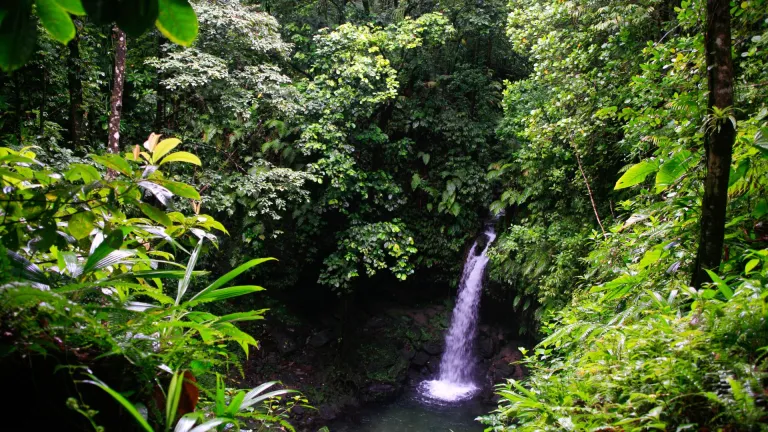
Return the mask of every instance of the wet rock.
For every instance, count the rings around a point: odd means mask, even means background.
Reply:
[[[370,329],[373,330],[382,328],[386,326],[388,321],[384,318],[380,317],[372,317],[372,318],[368,320],[365,326],[366,329]]]
[[[499,353],[494,356],[491,360],[487,375],[489,384],[496,384],[506,379],[511,378],[518,380],[524,378],[525,372],[521,365],[515,363],[522,359],[522,354],[515,345],[509,344],[501,349]]]
[[[408,345],[401,350],[401,356],[404,360],[408,361],[412,360],[415,356],[416,354],[416,350],[414,350],[412,346]]]
[[[334,405],[330,404],[323,404],[318,407],[318,413],[320,417],[324,420],[329,421],[334,419],[338,416],[339,412],[339,408]]]
[[[409,368],[407,374],[408,383],[412,386],[418,385],[422,380],[422,376],[419,370],[413,368]]]
[[[430,373],[435,374],[439,371],[440,361],[441,360],[437,357],[432,357],[427,363],[426,365],[430,372]]]
[[[494,342],[492,338],[488,337],[481,337],[478,342],[478,348],[480,353],[483,358],[491,358],[494,354],[495,349],[494,348]]]
[[[330,342],[332,338],[331,330],[324,330],[317,333],[310,337],[308,341],[308,344],[313,347],[318,348],[323,346]]]
[[[411,361],[411,363],[417,366],[425,366],[430,359],[430,355],[422,351],[418,351],[415,355]]]
[[[293,352],[298,348],[298,344],[292,336],[285,332],[278,330],[273,330],[271,334],[271,338],[275,343],[279,351],[283,354],[287,354]]]
[[[491,329],[489,325],[483,324],[484,325],[480,325],[478,328],[480,334],[487,335],[491,333]]]
[[[444,351],[444,347],[443,343],[437,342],[428,342],[430,343],[426,343],[423,347],[423,350],[427,353],[434,356],[434,355],[438,355],[442,353]]]

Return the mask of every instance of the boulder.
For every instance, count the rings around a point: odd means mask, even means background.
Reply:
[[[332,335],[330,330],[323,330],[311,336],[308,340],[308,344],[313,347],[318,348],[324,346],[332,340]]]
[[[425,344],[424,343],[423,349],[425,352],[431,355],[437,355],[441,354],[444,350],[444,346],[442,342],[429,342]]]
[[[422,351],[418,351],[415,355],[411,361],[411,363],[417,366],[425,366],[430,359],[430,355]]]
[[[490,337],[482,336],[478,341],[478,346],[479,352],[483,358],[491,358],[494,354],[494,340]]]
[[[430,373],[434,374],[438,373],[440,364],[440,359],[437,357],[432,357],[427,363],[426,365],[430,372]]]
[[[271,332],[271,338],[275,343],[278,349],[282,354],[286,354],[290,353],[294,351],[298,348],[298,344],[294,337],[285,332],[279,330],[275,330]]]
[[[412,360],[415,356],[416,352],[411,345],[407,345],[407,346],[403,348],[400,352],[401,356],[404,360],[408,361]]]

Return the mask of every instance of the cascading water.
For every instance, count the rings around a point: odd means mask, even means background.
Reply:
[[[452,316],[451,324],[445,339],[445,351],[441,360],[438,379],[423,382],[420,386],[421,391],[425,396],[444,401],[457,401],[470,398],[478,389],[473,380],[474,364],[473,351],[484,272],[489,260],[485,254],[496,236],[493,225],[489,223],[482,237],[487,237],[487,241],[478,255],[477,250],[480,239],[476,240],[469,253],[463,269],[457,300]]]

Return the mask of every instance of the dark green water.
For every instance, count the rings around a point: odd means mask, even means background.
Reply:
[[[477,402],[469,401],[461,404],[445,405],[437,405],[420,400],[420,396],[415,394],[402,396],[398,401],[389,404],[365,408],[358,412],[349,415],[342,421],[330,425],[330,432],[482,432],[484,428],[480,423],[473,421],[478,416],[483,415],[492,409]]]

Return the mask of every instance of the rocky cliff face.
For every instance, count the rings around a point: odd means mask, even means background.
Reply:
[[[330,318],[320,325],[303,323],[295,317],[283,316],[279,319],[269,319],[258,335],[264,347],[244,365],[246,376],[245,385],[255,385],[268,380],[281,380],[286,387],[300,389],[316,409],[294,408],[292,423],[300,430],[314,430],[342,414],[364,404],[390,402],[410,387],[415,387],[422,381],[434,377],[438,370],[444,347],[444,334],[449,324],[452,304],[429,304],[418,307],[390,307],[364,317],[359,325],[344,329],[337,320]],[[523,371],[519,366],[508,364],[522,358],[515,342],[501,329],[483,325],[478,330],[476,345],[480,376],[477,381],[486,384],[481,397],[489,401],[493,399],[493,385],[508,377],[522,377]]]

